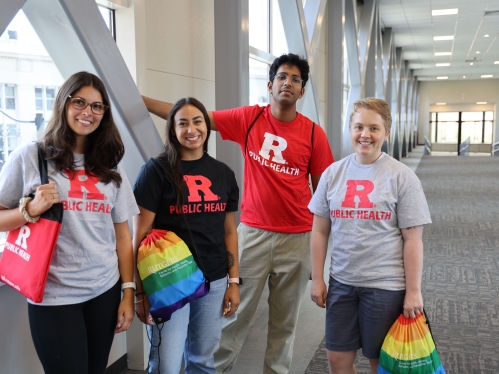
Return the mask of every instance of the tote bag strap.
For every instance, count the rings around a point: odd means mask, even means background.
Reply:
[[[41,143],[37,143],[38,153],[38,163],[41,182],[42,185],[50,183],[48,181],[48,175],[47,168],[48,170],[47,162],[44,151],[43,151]]]

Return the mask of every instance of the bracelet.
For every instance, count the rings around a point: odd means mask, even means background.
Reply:
[[[139,304],[145,300],[143,298],[142,300],[136,301],[135,300],[134,304]]]
[[[135,293],[135,296],[139,296],[146,293],[144,290],[143,292],[141,292]]]
[[[35,223],[39,221],[40,216],[31,217],[27,211],[26,210],[26,205],[33,199],[30,197],[24,197],[20,199],[19,204],[19,209],[25,220],[30,223]]]
[[[133,288],[135,291],[136,287],[136,283],[134,282],[124,282],[126,283],[122,283],[121,288],[122,291],[127,288]]]

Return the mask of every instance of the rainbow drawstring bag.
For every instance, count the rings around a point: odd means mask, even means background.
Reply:
[[[405,318],[402,313],[390,329],[383,343],[380,353],[378,369],[378,374],[445,374],[445,371],[438,355],[430,329],[424,314],[420,314],[414,318]]]
[[[137,265],[142,284],[151,304],[150,313],[156,323],[162,323],[168,321],[171,317],[172,313],[181,308],[189,302],[205,296],[209,291],[209,281],[198,266],[185,242],[171,231],[154,229],[141,241],[137,256]]]

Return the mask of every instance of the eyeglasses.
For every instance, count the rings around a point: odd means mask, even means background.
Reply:
[[[291,78],[292,83],[296,85],[302,84],[303,83],[303,79],[300,77],[296,75],[289,77],[289,75],[285,73],[278,73],[280,74],[276,74],[275,77],[279,82],[284,82]]]
[[[109,110],[109,106],[104,104],[100,102],[88,103],[85,99],[78,97],[73,97],[69,94],[70,102],[73,108],[80,110],[83,110],[89,106],[90,104],[91,110],[94,114],[100,115],[105,113],[108,108]]]

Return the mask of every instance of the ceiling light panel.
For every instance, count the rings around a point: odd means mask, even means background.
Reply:
[[[455,9],[444,9],[432,10],[432,16],[438,16],[449,15],[453,15],[458,14],[458,8],[453,8]]]
[[[445,36],[435,36],[434,35],[433,40],[438,41],[449,40],[453,40],[454,38],[454,36],[452,35],[449,35]]]
[[[437,79],[440,80],[444,80],[448,79],[448,76],[437,76]]]
[[[452,55],[452,52],[437,52],[436,51],[435,56],[448,56]]]
[[[438,67],[450,66],[450,63],[436,63],[435,65]]]

